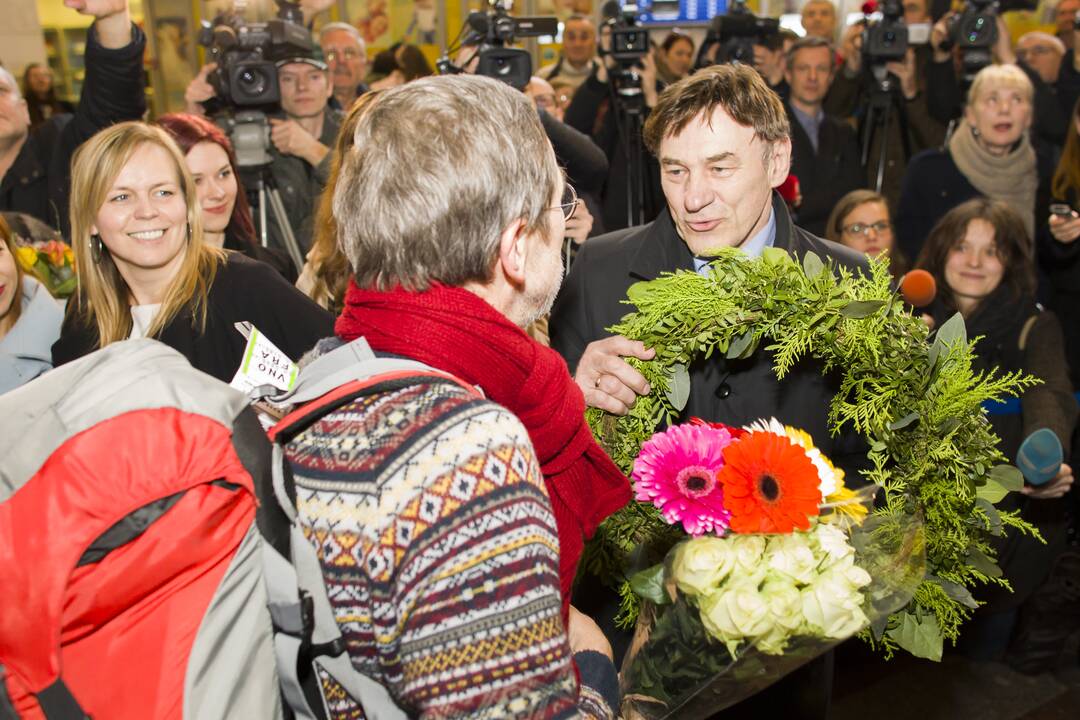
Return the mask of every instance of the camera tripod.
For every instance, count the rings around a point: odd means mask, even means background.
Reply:
[[[869,168],[869,155],[875,139],[880,131],[880,146],[874,190],[880,194],[884,182],[889,142],[889,128],[894,114],[899,125],[905,164],[910,160],[912,154],[907,113],[901,93],[899,82],[885,70],[884,66],[875,65],[870,68],[870,101],[860,131],[862,141],[861,160],[862,167]]]
[[[241,168],[244,182],[251,203],[255,209],[260,244],[265,248],[268,247],[267,205],[273,214],[274,221],[280,230],[285,248],[298,273],[302,272],[305,263],[304,258],[289,221],[278,189],[268,164],[258,166]]]
[[[624,156],[626,162],[625,191],[627,202],[627,227],[633,227],[645,224],[644,189],[644,162],[642,140],[643,114],[645,105],[640,76],[631,68],[621,68],[612,72],[611,94],[618,134],[621,136]]]

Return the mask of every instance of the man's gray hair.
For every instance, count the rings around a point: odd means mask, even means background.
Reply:
[[[334,31],[343,31],[349,33],[358,43],[362,49],[366,49],[366,44],[361,33],[356,27],[349,23],[343,22],[332,22],[325,25],[320,29],[319,36],[319,43],[321,45],[327,34]]]
[[[9,70],[8,70],[0,64],[0,79],[6,80],[9,85],[11,86],[16,98],[23,98],[22,91],[19,83]]]
[[[528,231],[547,232],[552,201],[564,181],[536,111],[523,94],[492,78],[462,75],[424,77],[384,93],[360,118],[354,135],[355,145],[343,160],[333,198],[333,211],[339,227],[338,240],[360,287],[387,290],[398,284],[410,290],[424,290],[433,282],[454,286],[492,280],[501,233],[516,220],[523,220]]]

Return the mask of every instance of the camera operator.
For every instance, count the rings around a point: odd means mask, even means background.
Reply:
[[[557,78],[566,82],[576,89],[582,85],[595,71],[597,64],[597,32],[592,20],[585,15],[573,14],[565,22],[563,32],[563,48],[559,59],[554,63],[540,68],[537,72],[537,76],[549,81]]]
[[[1034,88],[1032,136],[1037,148],[1051,152],[1063,142],[1068,126],[1068,118],[1072,105],[1080,94],[1080,68],[1074,51],[1062,60],[1057,81],[1053,83],[1046,83],[1038,70],[1030,65],[1013,50],[1008,30],[1003,20],[993,9],[975,6],[964,13],[993,17],[996,29],[991,55],[993,62],[999,64],[1015,64],[1028,76]],[[938,119],[945,122],[960,115],[965,96],[948,41],[952,27],[960,18],[953,14],[948,14],[935,24],[931,37],[934,53],[933,61],[928,68],[928,111]],[[966,48],[961,48],[957,51],[962,57]]]
[[[270,116],[270,172],[279,191],[288,221],[304,254],[309,249],[313,230],[313,217],[318,197],[325,186],[328,170],[326,159],[335,141],[342,119],[341,113],[328,105],[334,89],[326,63],[312,55],[298,55],[276,62],[281,99],[279,112]],[[185,96],[188,112],[205,115],[204,104],[216,95],[207,77],[217,67],[212,63],[204,67],[189,86]],[[272,247],[286,249],[273,214],[267,211],[267,223]]]
[[[579,87],[565,113],[566,124],[590,136],[595,144],[601,148],[611,167],[603,193],[601,222],[606,232],[627,227],[628,205],[625,180],[629,171],[628,139],[617,121],[616,92],[611,82],[611,75],[619,71],[619,66],[611,54],[611,24],[605,24],[600,31],[601,57],[593,74]],[[652,220],[662,208],[664,203],[659,181],[659,167],[653,157],[647,153],[642,153],[642,197],[645,222]],[[656,104],[659,93],[665,87],[658,77],[653,51],[648,51],[634,70],[640,79],[643,121],[647,118],[651,108]]]
[[[127,0],[65,0],[65,6],[96,18],[87,35],[85,58],[85,79],[79,104],[74,114],[55,115],[31,133],[26,101],[21,96],[18,84],[7,70],[0,68],[0,209],[26,213],[59,229],[65,238],[69,235],[68,203],[71,159],[78,146],[102,129],[118,122],[140,118],[146,110],[142,61],[146,40],[144,33],[132,23]]]
[[[830,42],[835,42],[837,23],[837,15],[836,8],[831,0],[808,0],[801,10],[801,19],[802,25],[808,37],[818,37],[823,38]]]
[[[948,123],[935,117],[928,111],[929,69],[934,57],[934,47],[929,44],[909,44],[904,60],[884,63],[884,69],[898,81],[901,106],[896,106],[906,119],[908,145],[912,157],[923,150],[939,146],[944,140]],[[826,113],[843,118],[866,118],[871,100],[871,89],[867,82],[867,62],[863,49],[863,35],[866,23],[857,23],[848,27],[844,34],[841,51],[843,63],[824,102]],[[882,141],[886,143],[885,165],[880,193],[885,196],[891,208],[895,208],[899,199],[904,174],[910,157],[905,157],[902,126],[895,114],[890,120],[887,133],[879,128],[874,132],[868,155],[866,186],[875,187]],[[929,19],[925,0],[907,0],[903,6],[904,25],[908,26],[925,24]],[[908,18],[914,21],[909,25]]]
[[[793,43],[799,39],[798,35],[788,29],[783,29],[778,32],[768,36],[759,44],[754,44],[754,66],[758,71],[771,89],[785,102],[789,99],[790,88],[785,77],[787,68],[787,54]]]

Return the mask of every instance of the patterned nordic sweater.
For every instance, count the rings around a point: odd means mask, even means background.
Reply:
[[[435,718],[613,717],[614,669],[595,653],[579,653],[580,684],[561,619],[556,526],[538,463],[524,427],[510,412],[449,382],[434,381],[359,397],[323,417],[289,443],[285,450],[295,477],[300,522],[319,555],[330,600],[355,667],[383,683],[410,717]],[[326,687],[333,718],[364,718],[363,712],[340,688]]]

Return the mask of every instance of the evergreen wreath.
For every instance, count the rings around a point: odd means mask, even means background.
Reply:
[[[869,468],[863,476],[884,491],[875,513],[899,527],[910,517],[921,517],[924,527],[927,574],[909,606],[863,632],[862,637],[889,656],[899,647],[921,657],[940,659],[944,640],[956,641],[961,625],[978,605],[970,590],[976,583],[1009,586],[996,563],[991,540],[1008,529],[1038,535],[1016,512],[999,512],[993,505],[1024,482],[1018,470],[1005,463],[983,409],[983,402],[1020,394],[1038,380],[1021,374],[976,373],[972,370],[973,352],[961,317],[957,314],[932,333],[921,319],[910,314],[894,289],[886,261],[871,261],[868,275],[854,274],[807,252],[801,265],[782,249],[769,248],[756,260],[733,248],[719,251],[707,276],[682,270],[630,286],[627,303],[638,308],[610,329],[657,351],[653,361],[629,360],[651,384],[651,394],[639,398],[627,415],[619,418],[594,408],[587,411],[591,429],[627,476],[642,445],[659,427],[676,422],[690,394],[690,362],[716,354],[728,358],[747,358],[764,342],[780,379],[804,358],[815,358],[841,381],[830,407],[829,426],[834,436],[847,427],[867,439]],[[641,601],[633,591],[632,574],[659,561],[683,534],[665,522],[654,505],[632,502],[602,523],[583,560],[583,569],[618,587],[621,599],[620,625],[634,623]]]

